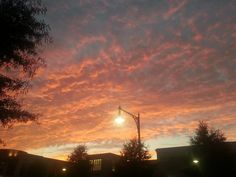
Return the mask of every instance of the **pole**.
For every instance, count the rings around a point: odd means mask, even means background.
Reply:
[[[137,118],[137,122],[138,136],[138,140],[139,146],[141,144],[141,140],[140,129],[140,116],[139,112]]]
[[[141,144],[141,140],[140,129],[140,116],[139,112],[138,115],[135,115],[127,111],[122,108],[121,107],[120,105],[118,108],[118,115],[120,116],[121,115],[121,111],[125,112],[126,113],[131,116],[134,120],[136,124],[138,136],[138,140],[139,146]]]

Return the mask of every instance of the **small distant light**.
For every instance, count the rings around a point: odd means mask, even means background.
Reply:
[[[62,170],[64,173],[67,169],[66,168],[62,168]]]
[[[193,160],[194,165],[195,164],[198,164],[199,162],[199,161],[195,159],[196,160]]]
[[[10,151],[8,155],[9,157],[13,156],[13,153],[11,152]]]

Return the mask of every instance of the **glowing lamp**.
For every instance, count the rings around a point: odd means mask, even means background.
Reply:
[[[11,152],[9,152],[8,156],[11,157],[13,156],[13,153]]]
[[[115,122],[119,125],[123,124],[125,120],[123,117],[119,116],[115,119]]]
[[[120,125],[126,120],[122,117],[121,116],[121,111],[127,114],[132,117],[135,122],[137,129],[138,136],[138,140],[139,144],[141,144],[140,129],[140,116],[139,112],[138,115],[133,114],[123,109],[119,106],[118,109],[118,116],[115,120],[115,122],[119,125]]]

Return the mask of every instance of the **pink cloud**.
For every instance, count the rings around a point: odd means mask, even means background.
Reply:
[[[179,135],[187,136],[180,141],[188,142],[186,137],[192,133],[197,125],[198,120],[203,119],[224,130],[231,141],[235,136],[235,113],[234,108],[236,104],[235,69],[234,53],[230,50],[227,56],[223,53],[221,47],[228,43],[227,34],[234,35],[231,31],[226,31],[224,35],[216,39],[216,34],[209,35],[208,33],[224,29],[220,23],[213,23],[203,28],[199,20],[200,16],[192,15],[190,19],[183,15],[190,2],[184,1],[176,3],[169,1],[168,8],[161,7],[158,13],[156,7],[145,13],[145,6],[141,8],[137,6],[130,11],[122,10],[123,14],[112,14],[105,18],[111,6],[108,1],[103,1],[102,5],[84,9],[85,15],[71,14],[71,20],[65,21],[66,29],[57,28],[55,42],[52,46],[46,48],[43,54],[47,59],[47,67],[39,71],[32,83],[33,87],[25,97],[26,108],[43,114],[39,119],[40,125],[34,123],[20,124],[9,130],[0,130],[6,138],[9,147],[41,153],[56,151],[50,155],[59,158],[66,157],[65,153],[70,152],[76,144],[88,142],[91,146],[93,152],[110,148],[119,149],[124,141],[136,135],[136,128],[132,119],[128,118],[124,127],[116,127],[113,122],[119,105],[134,113],[141,113],[142,138],[153,141],[157,138]],[[171,21],[175,15],[179,23],[175,23]],[[82,7],[86,4],[90,2],[80,1]],[[132,15],[140,17],[135,21]],[[101,10],[98,15],[94,8]],[[71,6],[67,5],[66,11],[70,10]],[[225,41],[219,41],[223,36]],[[208,14],[204,13],[207,21]],[[120,11],[124,8],[121,4]],[[227,30],[231,25],[227,24]],[[162,11],[164,15],[159,16]]]
[[[164,17],[164,19],[168,20],[169,18],[173,16],[173,15],[179,11],[186,5],[187,1],[182,1],[176,5],[171,5],[175,3],[173,2],[172,1],[172,0],[169,1],[170,6],[169,10],[165,13],[163,17]]]

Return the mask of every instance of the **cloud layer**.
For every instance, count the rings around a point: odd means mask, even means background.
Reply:
[[[31,90],[25,97],[26,108],[42,114],[38,124],[32,123],[16,125],[13,129],[0,131],[7,138],[8,148],[16,148],[47,156],[59,158],[65,158],[78,143],[87,143],[91,153],[108,151],[119,152],[124,141],[136,136],[135,124],[128,116],[124,127],[117,127],[113,122],[116,115],[118,105],[134,113],[141,113],[142,138],[149,143],[151,150],[162,147],[188,144],[188,136],[192,134],[197,125],[197,120],[207,120],[211,125],[224,131],[229,140],[236,140],[236,49],[236,15],[234,11],[236,7],[236,3],[232,1],[207,1],[192,0],[188,1],[162,0],[158,1],[146,0],[99,0],[95,1],[85,0],[75,1],[49,0],[44,2],[48,8],[47,21],[51,26],[54,43],[44,49],[43,54],[47,60],[47,68],[39,71],[37,76],[33,81]]]

